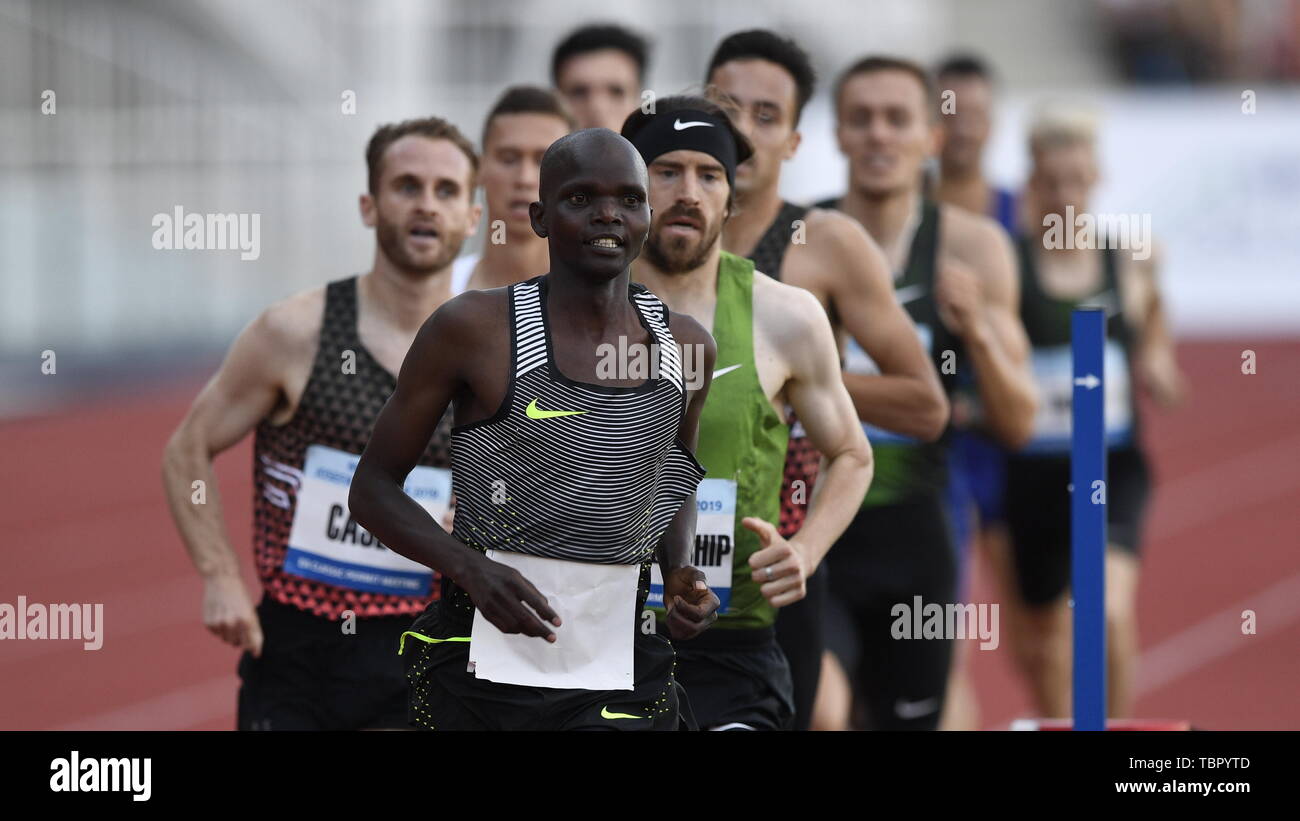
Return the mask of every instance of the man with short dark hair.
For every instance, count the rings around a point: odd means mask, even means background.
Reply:
[[[486,289],[506,286],[535,276],[549,267],[549,255],[546,240],[533,231],[529,216],[529,206],[537,200],[541,161],[550,144],[574,129],[573,118],[554,91],[534,86],[514,86],[503,92],[487,115],[483,128],[480,182],[486,199],[487,227],[482,253],[462,256],[453,264],[452,293],[456,295],[467,288]]]
[[[480,210],[471,199],[479,158],[455,126],[433,117],[380,127],[367,145],[368,188],[360,198],[360,214],[377,238],[371,271],[293,295],[269,307],[244,329],[167,444],[163,459],[164,488],[177,528],[204,583],[203,616],[207,630],[244,651],[239,664],[238,728],[246,730],[406,728],[406,680],[395,650],[402,632],[436,593],[436,575],[388,549],[348,514],[347,499],[353,469],[379,412],[394,389],[397,371],[419,327],[449,296],[450,267],[466,237],[474,232]],[[240,578],[239,562],[224,529],[219,499],[191,504],[192,482],[204,481],[211,496],[218,492],[212,460],[254,431],[254,555],[264,594],[255,610]],[[407,485],[429,516],[444,516],[450,498],[449,417],[438,416],[412,463]]]
[[[554,49],[551,64],[552,82],[573,112],[578,128],[604,127],[618,132],[626,115],[639,105],[648,62],[649,46],[643,37],[621,26],[609,24],[583,26],[567,35]]]
[[[819,205],[841,210],[862,224],[882,248],[895,275],[896,294],[914,320],[950,397],[959,373],[972,369],[987,429],[1004,447],[1019,447],[1031,433],[1037,397],[1028,366],[1028,343],[1018,315],[1019,295],[1013,251],[1005,233],[989,218],[925,199],[922,168],[938,147],[939,132],[930,78],[922,67],[900,58],[871,56],[854,63],[836,82],[836,138],[849,166],[847,192]],[[932,729],[937,726],[946,695],[952,636],[904,639],[892,635],[900,608],[944,606],[955,601],[956,567],[944,496],[947,480],[947,437],[928,443],[882,431],[872,437],[878,449],[879,475],[855,520],[829,557],[833,617],[841,627],[830,632],[832,647],[854,681],[864,724],[874,729]],[[876,365],[866,353],[850,351],[845,370],[870,374]]]
[[[711,58],[707,78],[711,88],[734,108],[735,121],[754,146],[754,155],[737,168],[738,213],[725,225],[723,248],[753,259],[757,268],[772,277],[812,292],[825,308],[841,348],[851,340],[876,360],[880,373],[843,375],[859,419],[924,439],[936,439],[945,426],[947,403],[936,372],[921,345],[911,320],[895,299],[888,267],[878,247],[855,221],[835,211],[798,206],[781,199],[779,187],[782,164],[793,155],[802,139],[797,127],[803,109],[813,92],[816,77],[807,55],[794,41],[767,30],[748,30],[725,37]],[[782,608],[776,623],[777,635],[791,666],[797,708],[796,729],[808,729],[822,664],[823,638],[822,608],[827,574],[819,571],[809,578],[807,598]],[[782,489],[780,532],[786,539],[794,536],[802,525],[815,480],[820,457],[794,420]]]

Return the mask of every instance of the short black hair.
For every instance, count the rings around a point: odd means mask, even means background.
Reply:
[[[927,110],[934,108],[930,104],[933,97],[934,85],[929,75],[921,65],[908,59],[890,56],[872,55],[860,59],[843,71],[837,79],[834,89],[834,107],[837,113],[844,86],[849,80],[858,75],[883,71],[899,71],[910,75],[915,78],[922,87]]]
[[[481,147],[486,151],[486,142],[494,119],[499,116],[513,114],[540,114],[553,116],[564,122],[571,132],[576,126],[574,118],[558,95],[552,90],[536,86],[520,85],[507,88],[497,100],[484,120]]]
[[[953,76],[957,77],[982,79],[990,83],[994,83],[995,75],[989,64],[981,58],[973,54],[965,53],[958,53],[949,56],[940,62],[936,67],[934,73],[936,77]]]
[[[794,126],[798,125],[803,109],[814,93],[816,74],[808,55],[794,40],[765,29],[752,29],[734,33],[723,39],[716,48],[706,71],[705,82],[709,82],[715,69],[728,62],[741,59],[763,59],[779,65],[787,71],[796,83],[796,105],[794,115]]]
[[[621,51],[634,61],[637,67],[638,82],[644,81],[649,55],[649,44],[645,38],[626,28],[613,24],[594,24],[581,27],[571,32],[557,44],[553,52],[551,64],[552,83],[558,86],[560,71],[565,61],[572,57],[591,52],[608,49]]]
[[[736,147],[736,161],[738,166],[753,155],[753,146],[749,139],[738,129],[725,107],[714,100],[701,96],[683,94],[660,98],[655,101],[654,113],[648,113],[642,108],[635,109],[625,120],[620,133],[625,138],[635,144],[635,136],[656,116],[684,110],[698,110],[724,121]],[[729,187],[728,208],[733,210],[735,190],[733,184]]]

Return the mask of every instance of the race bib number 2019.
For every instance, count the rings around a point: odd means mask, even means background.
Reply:
[[[390,550],[352,519],[347,503],[350,484],[359,456],[321,445],[312,445],[307,449],[302,484],[299,489],[284,567],[286,573],[360,591],[422,597],[429,595],[432,577],[430,569]],[[448,510],[451,491],[451,476],[448,470],[418,465],[407,477],[404,490],[439,522]]]
[[[729,607],[734,559],[735,535],[735,511],[737,482],[730,479],[704,479],[698,487],[696,495],[697,515],[694,553],[691,564],[705,573],[707,583],[720,600],[719,615],[727,613]],[[663,607],[663,579],[658,562],[652,565],[651,585],[647,606]]]

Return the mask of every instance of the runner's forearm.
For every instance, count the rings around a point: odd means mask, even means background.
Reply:
[[[853,520],[870,485],[875,468],[869,442],[862,451],[851,450],[825,460],[817,482],[817,489],[810,503],[809,511],[801,530],[791,539],[803,548],[813,571],[818,566],[831,547]]]
[[[852,400],[859,419],[886,430],[915,437],[924,441],[933,441],[941,435],[948,421],[949,404],[940,392],[940,402],[935,401],[935,389],[921,378],[900,375],[858,374],[844,372],[843,381]]]
[[[218,487],[211,459],[200,444],[179,432],[168,441],[162,461],[162,478],[165,496],[172,516],[192,562],[202,578],[239,575],[239,563],[226,532]],[[196,488],[195,481],[203,483]]]
[[[999,346],[990,333],[975,333],[965,339],[965,347],[977,375],[977,387],[989,430],[999,442],[1009,449],[1017,450],[1025,445],[1032,432],[1037,403],[1036,392],[1029,374],[1022,368]]]
[[[348,499],[349,509],[357,522],[391,550],[453,579],[461,578],[471,563],[484,555],[454,538],[417,502],[404,492],[402,482],[386,474],[378,467],[362,459],[353,477]]]
[[[693,553],[697,511],[697,497],[692,493],[683,503],[661,538],[656,550],[656,555],[663,578],[667,579],[671,572],[681,567],[693,564]]]

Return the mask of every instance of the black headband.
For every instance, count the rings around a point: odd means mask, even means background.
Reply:
[[[653,115],[646,124],[631,140],[648,167],[658,156],[677,150],[699,151],[711,155],[723,165],[729,185],[734,189],[734,177],[737,160],[736,142],[727,123],[723,118],[696,109],[685,109]]]

